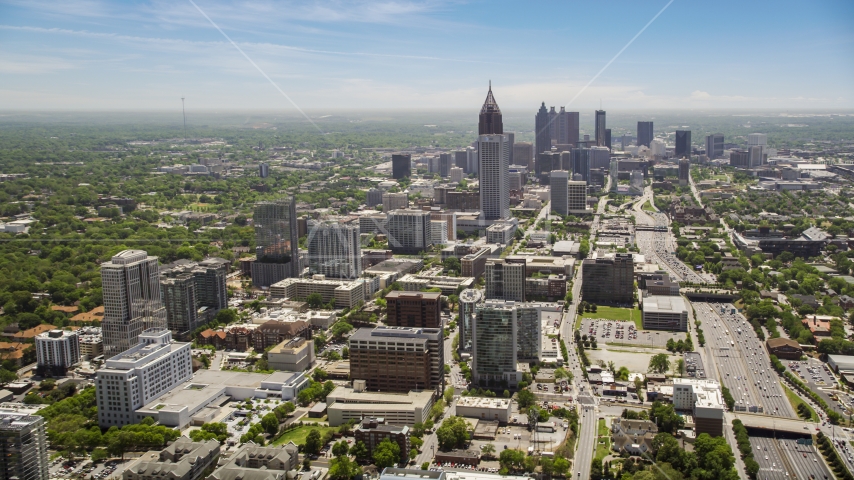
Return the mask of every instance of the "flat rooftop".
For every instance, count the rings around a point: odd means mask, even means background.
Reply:
[[[651,296],[643,297],[643,311],[651,313],[681,313],[687,311],[684,299],[680,296],[663,296],[653,295]]]
[[[457,406],[480,408],[508,409],[510,404],[508,399],[504,399],[481,397],[475,397],[469,396],[467,397],[460,397],[457,402]]]

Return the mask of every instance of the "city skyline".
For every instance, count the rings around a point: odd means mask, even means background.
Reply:
[[[523,10],[507,4],[420,2],[355,3],[244,2],[238,5],[208,1],[169,3],[153,1],[129,5],[117,2],[86,0],[55,5],[48,2],[0,2],[0,37],[8,47],[0,56],[0,99],[7,110],[160,110],[176,108],[183,95],[190,110],[270,109],[296,113],[299,109],[398,109],[477,108],[486,81],[493,80],[506,110],[534,109],[543,101],[572,111],[601,109],[854,108],[854,89],[847,80],[854,72],[853,37],[845,23],[854,13],[854,5],[830,0],[805,9],[764,2],[717,5],[715,17],[689,2],[619,3],[604,9],[592,2],[567,5],[553,3]],[[538,43],[548,35],[564,38],[577,49],[547,56]],[[704,55],[721,58],[711,75]],[[501,56],[483,56],[487,48],[503,51]],[[542,13],[567,21],[542,22]],[[786,75],[774,75],[779,66],[786,66]]]

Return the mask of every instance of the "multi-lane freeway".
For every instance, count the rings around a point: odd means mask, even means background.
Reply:
[[[798,444],[796,439],[780,439],[769,436],[752,436],[750,440],[754,457],[760,467],[757,478],[772,480],[816,479],[833,478],[815,445]]]

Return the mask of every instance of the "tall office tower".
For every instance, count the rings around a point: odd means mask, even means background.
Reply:
[[[634,291],[633,260],[632,254],[623,254],[617,253],[612,256],[598,257],[584,260],[582,264],[582,298],[589,303],[604,304],[632,304]]]
[[[392,154],[392,177],[395,179],[399,179],[406,178],[411,176],[411,154]]]
[[[269,176],[269,164],[265,163],[260,163],[259,166],[259,175],[261,178],[265,178]]]
[[[449,178],[452,183],[459,183],[463,180],[464,176],[464,172],[462,168],[456,167],[451,167]]]
[[[113,256],[111,260],[101,265],[103,299],[105,312],[102,323],[103,342],[106,355],[111,356],[124,352],[136,344],[140,333],[149,328],[167,328],[166,312],[161,299],[161,292],[159,283],[160,275],[157,257],[149,256],[143,250],[125,250]]]
[[[553,105],[549,110],[548,115],[549,129],[549,133],[551,141],[552,146],[557,143],[557,117],[558,115]]]
[[[651,142],[653,138],[653,121],[639,121],[637,124],[637,146],[645,146],[650,147]]]
[[[605,142],[604,146],[608,148],[609,152],[612,148],[611,129],[605,129]]]
[[[509,195],[508,180],[509,158],[509,141],[507,136],[503,134],[503,128],[501,112],[493,96],[490,86],[486,99],[481,110],[479,121],[478,153],[479,157],[479,180],[481,215],[485,220],[495,220],[503,218],[509,218]]]
[[[568,182],[567,191],[567,207],[568,213],[575,213],[582,212],[587,210],[587,182],[582,180],[572,180]]]
[[[65,376],[69,368],[80,362],[80,344],[77,332],[56,329],[38,335],[34,338],[37,357],[37,374],[41,376]]]
[[[438,171],[441,177],[445,178],[449,176],[450,169],[452,160],[450,153],[441,153],[439,156],[439,166]]]
[[[525,289],[526,263],[524,259],[518,262],[505,259],[488,258],[486,263],[485,270],[485,278],[486,282],[485,291],[485,299],[492,299],[511,300],[521,302],[525,302]]]
[[[750,155],[748,151],[742,150],[731,150],[730,155],[730,166],[737,167],[746,168],[750,168]]]
[[[571,151],[572,169],[572,174],[581,174],[583,181],[589,181],[589,177],[591,165],[590,159],[591,153],[591,149],[581,148],[576,148]]]
[[[387,392],[407,393],[412,390],[434,390],[437,395],[441,395],[445,390],[444,359],[444,336],[441,328],[424,328],[379,326],[372,328],[359,328],[349,339],[350,363],[350,379],[355,380],[365,380],[368,390]]]
[[[535,151],[537,155],[551,150],[551,133],[549,123],[549,115],[544,103],[543,102],[535,117]]]
[[[691,148],[691,131],[687,130],[676,130],[676,136],[674,156],[677,158],[685,157],[690,158],[692,153]]]
[[[706,156],[711,160],[722,157],[724,150],[724,136],[721,134],[715,134],[706,136],[706,144],[705,148],[706,152]]]
[[[96,372],[96,388],[99,425],[103,428],[136,424],[143,418],[134,412],[178,385],[192,378],[191,344],[172,342],[171,332],[164,328],[153,328],[146,330],[139,335],[137,344],[125,352],[107,359],[104,367]],[[179,415],[179,410],[175,410],[175,416]]]
[[[763,147],[767,146],[767,135],[762,133],[752,133],[748,135],[748,146],[763,146]]]
[[[307,245],[309,270],[311,274],[320,274],[335,278],[356,278],[360,276],[362,271],[361,264],[360,232],[358,224],[346,224],[308,220],[308,226]]]
[[[254,287],[266,287],[286,278],[298,277],[300,273],[298,246],[298,235],[295,197],[269,202],[260,202],[256,204],[253,217],[256,239],[256,261],[251,263],[251,276]]]
[[[458,346],[462,350],[467,351],[471,349],[471,329],[476,313],[475,309],[477,305],[483,301],[483,291],[474,289],[464,289],[459,296],[459,310],[460,318],[459,323],[460,329]]]
[[[618,161],[615,157],[610,160],[609,174],[610,184],[610,192],[618,192],[618,172],[619,168]]]
[[[464,171],[466,171],[468,166],[467,161],[467,152],[464,150],[459,150],[452,152],[454,157],[454,166],[461,168]]]
[[[549,184],[550,192],[550,205],[552,214],[568,215],[568,192],[567,190],[570,177],[569,172],[565,170],[551,170]]]
[[[572,162],[571,151],[562,151],[559,156],[560,160],[559,169],[564,170],[571,171],[572,167]]]
[[[610,150],[606,147],[593,146],[589,148],[589,168],[594,169],[603,168],[607,169],[609,167],[611,155]]]
[[[679,160],[678,169],[678,177],[680,186],[687,186],[690,182],[690,161],[685,158]]]
[[[441,311],[441,292],[426,292],[392,291],[386,295],[387,318],[385,323],[391,326],[429,328],[442,328]]]
[[[217,311],[228,307],[228,295],[226,282],[229,271],[230,262],[225,259],[217,257],[210,257],[198,263],[193,269],[193,274],[195,279],[197,300],[200,307],[207,307],[212,310]]]
[[[502,301],[487,301],[476,306],[474,319],[471,330],[473,381],[480,385],[499,385],[503,383],[512,386],[517,383],[517,324],[513,307]]]
[[[664,141],[657,139],[653,139],[650,144],[650,150],[653,157],[665,158],[667,154],[667,149],[666,144]]]
[[[763,160],[763,147],[759,145],[748,146],[749,163],[749,167],[752,168],[760,166],[764,163]]]
[[[191,272],[181,272],[169,277],[161,279],[160,285],[167,316],[167,328],[177,336],[183,336],[189,334],[199,327],[198,302],[195,278]]]
[[[383,191],[375,188],[371,188],[367,193],[366,198],[366,206],[370,208],[370,207],[374,207],[383,203]]]
[[[606,146],[606,112],[603,110],[595,110],[595,141],[597,146]]]
[[[559,152],[552,152],[544,152],[538,155],[535,171],[536,176],[538,177],[541,183],[545,184],[548,180],[548,174],[551,170],[560,169],[561,164]]]
[[[513,157],[514,152],[515,142],[515,132],[506,132],[505,134],[508,138],[508,165],[515,165],[514,160],[514,155]]]
[[[765,154],[767,150],[767,135],[760,133],[753,133],[748,135],[748,151],[750,155],[750,167],[756,167],[765,164]]]
[[[467,167],[464,171],[468,174],[472,173],[477,174],[479,171],[479,166],[478,164],[479,160],[478,151],[473,147],[466,147],[467,159]],[[475,146],[477,143],[475,141]]]
[[[14,404],[6,404],[5,408],[0,408],[0,454],[3,458],[0,462],[0,480],[48,480],[51,476],[48,467],[48,444],[45,432],[44,417],[37,415],[31,415],[13,407]]]
[[[408,193],[400,192],[395,193],[383,193],[382,198],[383,212],[390,212],[395,210],[408,208],[409,204]]]
[[[579,139],[579,112],[565,112],[563,107],[561,107],[561,115],[563,118],[563,124],[565,124],[565,138],[558,142],[558,143],[571,145],[573,147],[577,146]]]
[[[621,147],[624,152],[628,147],[632,145],[633,139],[634,138],[630,135],[623,135],[620,140],[621,142]]]
[[[388,243],[393,253],[398,254],[417,254],[430,248],[432,231],[430,212],[415,210],[395,210],[388,213],[387,218]]]
[[[528,167],[528,171],[533,171],[534,167],[534,146],[529,142],[516,142],[513,146],[513,159],[516,165],[520,165]]]

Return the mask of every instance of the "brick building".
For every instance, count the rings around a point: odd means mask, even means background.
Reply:
[[[437,292],[415,292],[393,291],[385,296],[387,304],[387,317],[386,324],[390,326],[436,328],[441,328],[442,324],[440,315],[441,307],[441,294]]]

